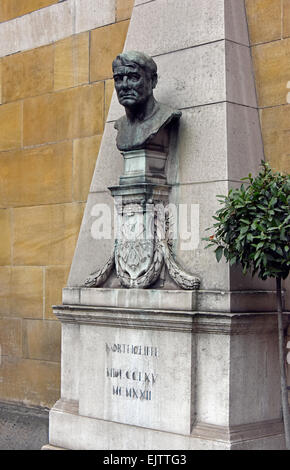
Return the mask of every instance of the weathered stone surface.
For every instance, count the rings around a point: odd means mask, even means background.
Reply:
[[[10,295],[11,275],[11,268],[10,266],[2,267],[1,265],[0,270],[0,315],[9,316],[10,310]]]
[[[232,371],[230,379],[232,412],[230,416],[230,422],[232,425],[245,424],[248,422],[266,421],[280,417],[280,375],[277,365],[279,361],[276,340],[276,332],[274,326],[271,334],[261,336],[260,334],[235,336],[232,340],[231,347],[231,355],[230,362],[237,365]],[[267,399],[261,400],[261,397],[266,389],[267,391]],[[247,393],[240,392],[247,382]]]
[[[57,3],[58,0],[26,0],[22,2],[18,0],[2,0],[0,8],[0,22],[8,21],[14,18],[19,17],[31,12],[51,5]]]
[[[1,353],[1,357],[5,355],[6,356],[11,356],[22,357],[22,320],[14,318],[0,318],[0,335]]]
[[[192,291],[156,289],[111,289],[99,288],[95,289],[87,288],[65,288],[63,291],[63,305],[88,305],[101,307],[105,307],[139,309],[145,305],[146,309],[167,310],[184,310],[193,311],[196,307],[197,293]]]
[[[72,87],[88,83],[89,81],[89,32],[73,36],[58,42],[55,44],[54,69],[54,90],[58,90]]]
[[[219,182],[197,183],[193,184],[177,186],[172,189],[169,200],[170,203],[176,204],[178,212],[178,239],[174,241],[174,254],[184,270],[191,273],[197,273],[201,279],[201,289],[228,290],[229,272],[229,267],[222,260],[218,266],[218,273],[212,266],[215,261],[215,256],[212,249],[205,250],[206,242],[201,239],[210,235],[205,229],[213,225],[214,221],[212,217],[219,206],[216,194],[226,194],[229,187],[228,182],[224,181]],[[193,213],[190,212],[193,205]],[[190,235],[186,234],[186,228]],[[199,220],[196,218],[199,214]],[[187,215],[187,224],[185,223]]]
[[[282,171],[288,173],[290,172],[289,145],[290,145],[290,105],[264,109],[261,112],[261,116],[262,130],[265,152],[266,157],[275,170]]]
[[[24,343],[23,347],[24,351],[23,357],[27,359],[32,359],[56,362],[60,361],[61,337],[61,324],[57,321],[33,320],[25,320],[23,326],[23,339]]]
[[[241,44],[248,44],[247,24],[243,0],[221,0],[201,2],[194,0],[184,0],[182,9],[174,0],[155,0],[155,2],[139,3],[140,6],[133,9],[132,19],[130,27],[130,32],[125,45],[126,50],[142,50],[150,55],[158,55],[223,39],[229,39]],[[156,8],[163,11],[162,22],[159,21],[159,15],[156,15]],[[177,23],[183,27],[176,27]]]
[[[252,44],[267,42],[276,40],[281,38],[281,4],[280,0],[245,0],[248,19],[250,38]]]
[[[21,128],[22,130],[22,103],[20,102],[6,104],[0,107],[0,151],[5,150],[12,150],[10,149],[20,148],[22,141]]]
[[[172,0],[156,0],[152,2],[145,3],[133,9],[132,20],[130,26],[130,34],[127,38],[125,48],[127,50],[141,50],[152,56],[158,55],[178,50],[221,39],[224,39],[224,12],[223,1],[218,0],[207,2],[200,2],[196,0],[184,0],[182,9],[178,3]],[[160,9],[162,10],[162,22],[160,22],[160,17],[155,12]],[[183,25],[183,27],[176,28],[176,25]],[[198,10],[199,14],[195,14]]]
[[[193,399],[191,385],[191,370],[192,358],[190,354],[192,347],[190,335],[177,332],[169,332],[149,331],[134,329],[120,329],[82,325],[80,330],[81,344],[80,385],[79,411],[81,415],[93,417],[109,421],[116,421],[137,426],[185,434],[189,434],[191,427],[191,403]],[[128,353],[120,354],[107,349],[117,343],[132,345],[147,345],[155,349],[151,356],[142,356]],[[112,369],[124,371],[120,380],[110,376]],[[148,398],[140,399],[140,390],[148,392]],[[118,387],[122,387],[121,396],[113,393]],[[91,362],[92,355],[98,357],[98,361]],[[138,397],[134,397],[133,389],[137,391]],[[175,407],[176,400],[180,401],[179,406]],[[132,374],[136,370],[136,379]],[[142,371],[141,377],[138,371]],[[184,361],[185,356],[188,360]]]
[[[0,104],[2,104],[2,59],[0,59]]]
[[[225,0],[224,4],[225,24],[225,38],[231,41],[248,46],[249,45],[248,23],[247,19],[244,0]]]
[[[49,8],[38,10],[13,21],[6,23],[7,27],[8,37],[14,33],[18,41],[18,50],[13,49],[13,44],[10,44],[9,39],[6,45],[6,51],[11,47],[10,53],[24,50],[33,49],[40,46],[49,44],[61,39],[69,36],[74,33],[74,2],[67,0],[66,1],[53,5]]]
[[[5,207],[45,204],[63,202],[71,202],[72,198],[72,142],[65,142],[58,144],[50,145],[41,147],[0,153],[0,161],[2,172],[0,191],[0,204]]]
[[[114,80],[112,79],[110,79],[105,81],[105,114],[104,118],[106,121],[110,107],[112,97],[114,90]]]
[[[27,52],[11,55],[2,59],[2,78],[3,82],[2,89],[2,96],[3,102],[15,101],[19,99],[39,95],[53,90],[53,79],[54,53],[53,46],[46,46]]]
[[[62,295],[62,289],[66,284],[69,272],[70,266],[49,266],[45,268],[45,307],[44,318],[48,320],[54,320],[56,319],[52,311],[52,306],[61,303]]]
[[[196,450],[221,450],[230,449],[230,446],[222,442],[216,440],[212,441],[196,438],[185,437],[177,434],[161,432],[139,427],[125,425],[114,422],[104,421],[81,416],[76,414],[59,411],[56,407],[50,413],[51,444],[69,449],[78,450],[84,449],[89,450],[112,450],[116,449],[129,450],[137,450],[141,449],[156,450],[158,449],[169,450],[191,449]],[[108,442],[107,438],[108,436],[112,436]]]
[[[75,286],[82,285],[89,275],[105,264],[113,251],[114,241],[114,216],[113,201],[109,192],[99,192],[95,194],[89,194],[81,227],[81,231],[76,248],[68,281],[68,286]]]
[[[127,19],[129,19],[131,17],[132,11],[134,4],[134,0],[116,0],[116,21],[121,21]]]
[[[60,363],[17,358],[9,356],[3,356],[2,361],[0,375],[0,392],[2,400],[9,401],[24,402],[28,405],[45,406],[52,406],[58,397],[60,390]]]
[[[257,110],[228,103],[221,103],[208,106],[200,107],[184,110],[179,129],[176,155],[178,159],[178,169],[174,168],[176,159],[171,159],[168,166],[169,182],[174,184],[176,180],[180,183],[185,184],[203,181],[231,180],[235,181],[247,175],[250,171],[257,170],[259,163],[263,158],[259,118]],[[224,127],[226,121],[228,125],[228,132],[226,133]],[[208,164],[204,165],[205,160]],[[206,140],[207,144],[203,145]]]
[[[77,139],[74,141],[73,158],[73,197],[75,201],[86,201],[92,179],[101,141],[101,135],[81,139]]]
[[[73,4],[71,0],[66,1],[31,13],[1,24],[0,27],[0,55],[1,57],[21,51],[32,49],[36,48],[40,46],[49,44],[60,39],[70,36],[74,33],[73,10]],[[17,2],[17,4],[27,2]]]
[[[0,265],[9,265],[11,261],[11,214],[9,210],[5,209],[0,209],[0,229],[1,233],[0,256]]]
[[[229,103],[227,105],[227,122],[228,130],[227,134],[228,166],[228,179],[234,181],[239,181],[250,173],[257,174],[261,162],[264,158],[263,145],[261,134],[260,124],[258,110],[244,106],[240,106]]]
[[[90,82],[107,79],[112,78],[112,62],[118,53],[122,52],[123,46],[126,38],[129,22],[127,21],[122,21],[122,22],[96,29],[91,32],[90,62]]]
[[[19,266],[11,268],[10,289],[10,315],[25,318],[37,318],[39,319],[43,317],[43,269],[40,267]]]
[[[90,86],[84,86],[62,91],[54,94],[49,94],[25,100],[23,114],[24,112],[24,145],[28,146],[69,139],[84,137],[102,133],[103,129],[104,103],[104,87],[102,83],[98,83]],[[82,105],[86,102],[86,106]]]
[[[65,397],[68,400],[79,400],[79,394],[80,352],[81,354],[80,341],[80,326],[73,324],[62,324],[62,348],[61,365],[62,363],[61,372],[61,396]]]
[[[283,37],[290,37],[290,4],[289,0],[285,0],[283,3]]]
[[[115,22],[115,0],[108,0],[104,3],[103,0],[76,0],[76,21],[75,32],[77,33],[89,30],[100,27],[104,25],[110,24]]]
[[[290,75],[290,63],[289,59],[290,53],[290,38],[283,41],[277,41],[272,43],[260,45],[253,48],[253,57],[255,69],[258,98],[258,103],[260,107],[273,106],[284,104],[287,102],[287,85]]]
[[[21,208],[14,209],[14,232],[13,259],[15,264],[40,266],[53,265],[69,265],[71,261],[78,233],[83,211],[83,205],[79,203],[73,203],[71,204],[62,204]]]
[[[239,45],[229,41],[226,41],[225,49],[226,61],[226,96],[228,101],[234,103],[256,108],[257,106],[255,83],[253,72],[251,53],[249,48],[243,45]]]
[[[99,153],[91,185],[90,192],[97,192],[107,191],[108,187],[119,183],[119,178],[122,172],[123,166],[123,157],[117,149],[116,146],[116,140],[117,132],[114,128],[114,124],[111,123],[106,125],[102,139]]]
[[[1,282],[0,293],[0,297],[1,301],[0,306],[0,314],[4,317],[17,318],[43,318],[43,269],[39,267],[19,266],[14,266],[12,267],[0,267],[0,278]]]

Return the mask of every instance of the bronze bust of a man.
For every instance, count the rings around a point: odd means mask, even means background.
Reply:
[[[153,91],[157,84],[158,79],[157,74],[157,66],[154,60],[143,52],[130,51],[118,55],[113,62],[113,75],[115,83],[115,87],[120,105],[125,107],[126,115],[116,121],[115,127],[118,131],[117,140],[117,146],[119,150],[123,152],[145,148],[149,145],[159,145],[164,146],[164,138],[166,138],[160,131],[168,126],[172,121],[180,118],[182,113],[179,111],[158,102],[154,98]]]

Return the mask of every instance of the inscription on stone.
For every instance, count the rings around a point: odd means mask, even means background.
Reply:
[[[144,371],[137,368],[132,367],[128,365],[128,367],[109,367],[107,366],[105,371],[106,379],[112,381],[112,396],[135,400],[142,400],[151,401],[153,397],[153,388],[159,376],[154,371],[148,370]],[[158,358],[158,348],[154,346],[125,344],[120,344],[116,343],[112,344],[105,343],[106,353],[111,356],[111,364],[119,355],[138,356],[142,356]]]

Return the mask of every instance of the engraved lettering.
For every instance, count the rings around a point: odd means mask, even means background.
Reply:
[[[124,354],[141,355],[152,357],[158,357],[158,348],[154,346],[148,346],[124,344],[111,344],[106,343],[105,345],[106,349],[106,352],[111,352],[120,354]]]
[[[122,388],[120,387],[114,387],[113,385],[113,395],[121,396],[122,394]]]
[[[108,380],[112,380],[114,384],[112,387],[112,396],[125,398],[135,400],[148,401],[152,401],[152,388],[157,381],[158,375],[155,371],[135,369],[128,367],[117,367],[114,363],[115,367],[110,366],[105,368],[105,375]],[[127,344],[121,343],[109,343],[105,342],[105,348],[107,353],[114,353],[118,355],[123,354],[145,356],[148,358],[158,358],[159,352],[157,346]],[[124,383],[127,382],[128,386],[126,388],[121,386],[126,384]],[[136,385],[140,383],[140,388]],[[135,385],[133,387],[129,385]],[[111,359],[113,362],[113,357]]]
[[[120,377],[121,379],[122,377],[122,373],[121,369],[117,370],[113,368],[109,369],[107,367],[107,377],[116,378]]]

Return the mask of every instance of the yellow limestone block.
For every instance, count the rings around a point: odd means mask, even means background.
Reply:
[[[290,37],[290,0],[283,0],[283,37],[285,38]]]
[[[261,115],[262,131],[265,151],[266,159],[270,162],[273,169],[286,173],[290,173],[290,105],[283,106],[272,108],[268,108],[261,111]]]
[[[11,103],[0,106],[0,151],[13,149],[21,147],[21,140],[22,118],[22,102],[14,102],[16,103]]]
[[[61,325],[62,324],[58,321],[34,320],[24,320],[24,357],[28,359],[35,359],[56,362],[60,362]]]
[[[116,21],[119,21],[131,18],[132,11],[134,4],[134,0],[116,0]]]
[[[290,79],[290,38],[282,41],[278,41],[262,45],[256,46],[252,48],[253,54],[255,72],[259,106],[261,107],[274,106],[281,104],[286,104],[287,100],[287,84]]]
[[[22,359],[9,356],[3,356],[0,371],[0,395],[2,400],[7,400],[11,401],[24,402],[28,405],[44,406],[51,407],[59,399],[60,389],[60,363],[26,359]]]
[[[68,88],[87,83],[89,82],[89,32],[74,36],[72,36],[56,43],[55,48],[54,83],[54,89],[56,90]]]
[[[56,265],[70,265],[74,251],[83,214],[84,204],[76,203],[70,204],[61,204],[19,208],[13,209],[14,217],[14,237],[13,254],[14,264],[21,265],[43,266]]]
[[[10,356],[15,356],[22,357],[22,320],[17,318],[0,318],[0,335],[1,355]]]
[[[54,55],[53,46],[47,46],[34,49],[30,51],[16,54],[8,56],[2,59],[2,102],[15,101],[19,99],[42,94],[53,90],[53,77]]]
[[[25,318],[43,318],[43,268],[39,267],[22,266],[11,267],[10,303],[10,315]]]
[[[250,40],[252,44],[268,42],[282,38],[281,37],[281,0],[246,0],[246,6],[249,29],[250,36]]]
[[[5,152],[0,152],[0,164],[1,168],[0,181],[0,204],[4,206],[18,206],[71,202],[72,198],[72,142],[63,142],[61,143],[15,151]]]
[[[23,118],[23,134],[24,145],[28,146],[84,137],[103,133],[104,119],[104,87],[103,83],[97,83],[92,85],[82,86],[62,91],[31,98],[24,101]]]
[[[9,210],[5,209],[0,209],[0,231],[1,235],[0,252],[0,265],[4,266],[11,264],[11,215]],[[0,160],[1,163],[1,157]]]

